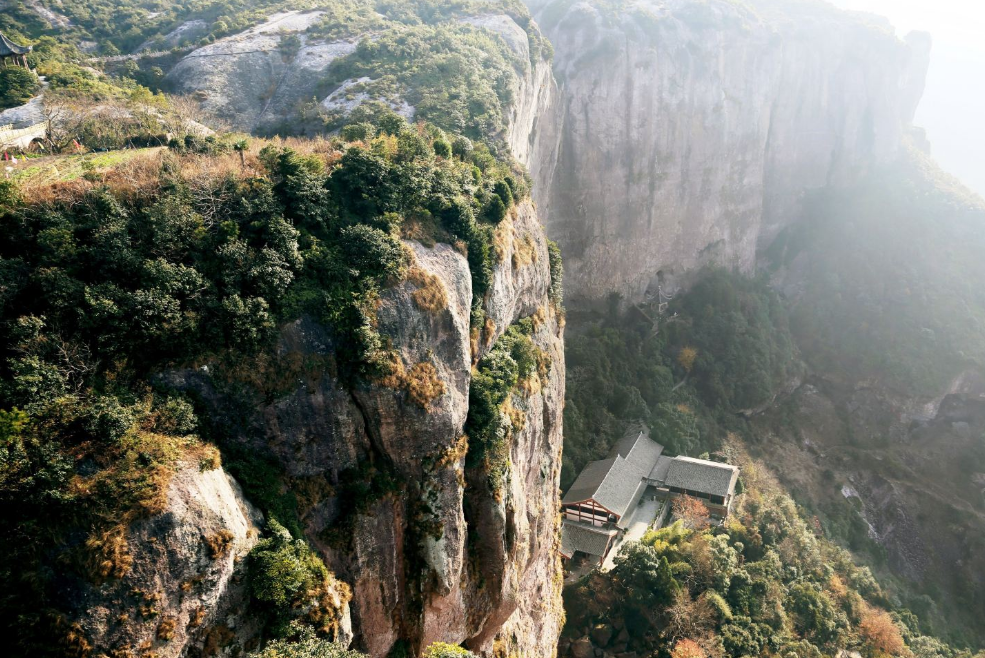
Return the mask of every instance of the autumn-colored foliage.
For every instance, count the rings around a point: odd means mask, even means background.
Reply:
[[[904,650],[904,642],[900,630],[891,617],[886,611],[871,607],[867,607],[864,612],[859,627],[860,634],[868,646],[875,651],[891,655],[898,655]]]
[[[680,351],[678,355],[678,362],[685,371],[685,372],[690,373],[693,367],[698,354],[697,350],[695,348],[688,346],[684,346]]]
[[[685,638],[678,641],[671,653],[672,658],[705,658],[705,652],[697,642],[688,638]]]
[[[672,506],[672,511],[675,517],[681,519],[687,528],[700,530],[708,527],[710,523],[709,520],[710,513],[706,505],[698,499],[688,496],[680,496],[673,501]]]

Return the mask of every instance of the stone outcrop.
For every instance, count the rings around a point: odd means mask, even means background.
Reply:
[[[242,399],[232,401],[208,372],[201,370],[172,374],[171,384],[193,390],[213,407],[212,416],[242,428],[233,439],[282,465],[300,500],[299,511],[307,536],[337,576],[353,587],[352,616],[355,645],[375,657],[387,655],[398,642],[415,651],[437,641],[461,644],[488,655],[497,641],[522,655],[553,656],[562,618],[556,529],[564,388],[563,323],[548,299],[550,275],[546,238],[530,201],[518,205],[497,232],[498,263],[483,307],[490,321],[480,333],[470,327],[472,288],[467,259],[450,245],[406,242],[423,277],[411,277],[381,294],[376,325],[395,351],[394,376],[348,389],[333,374],[334,348],[325,329],[307,317],[283,328],[279,351],[284,363],[323,364],[272,401],[259,394],[244,405],[257,411],[244,419]],[[465,432],[473,365],[514,322],[529,317],[534,319],[533,343],[546,354],[552,366],[533,386],[518,389],[510,399],[511,410],[524,419],[508,440],[509,464],[501,491],[492,492],[481,469],[465,468],[470,447]],[[414,295],[428,278],[443,289],[445,302],[439,309],[420,304]]]
[[[681,283],[679,277],[708,263],[750,271],[758,254],[784,225],[796,219],[804,192],[849,181],[870,166],[893,158],[919,101],[928,62],[929,38],[918,34],[900,42],[887,24],[873,17],[843,12],[822,3],[795,5],[769,0],[747,2],[675,0],[658,4],[641,0],[613,8],[612,3],[531,0],[527,1],[555,48],[555,73],[563,89],[560,159],[549,186],[536,191],[550,236],[560,242],[566,261],[569,302],[597,301],[614,292],[633,302],[656,294],[658,285],[669,291]]]
[[[493,32],[502,38],[524,63],[524,71],[513,80],[513,104],[508,108],[507,127],[505,138],[512,154],[527,167],[533,179],[533,188],[537,199],[540,191],[548,189],[557,163],[561,122],[561,107],[559,90],[552,71],[552,63],[546,56],[532,57],[527,33],[507,14],[490,14],[466,19],[465,21]]]
[[[173,93],[192,96],[201,102],[206,111],[240,130],[255,132],[279,131],[285,133],[304,131],[297,111],[301,104],[316,99],[325,110],[347,112],[367,100],[383,100],[390,103],[398,113],[413,121],[416,109],[406,101],[375,97],[352,88],[372,81],[368,78],[348,80],[322,98],[320,85],[333,61],[355,51],[361,38],[372,38],[374,34],[356,34],[330,42],[311,33],[323,15],[322,11],[289,11],[273,15],[256,27],[197,49],[182,58],[167,74],[164,85]],[[555,164],[558,141],[557,89],[549,59],[542,54],[532,56],[527,33],[510,15],[490,12],[457,20],[490,31],[503,39],[522,64],[511,81],[513,102],[508,111],[505,139],[513,154],[534,173],[535,187],[545,187]],[[297,50],[285,48],[288,39],[296,39]]]
[[[242,33],[227,37],[193,51],[178,62],[165,78],[165,85],[172,93],[192,96],[201,102],[205,110],[240,130],[257,131],[272,127],[276,128],[294,115],[300,102],[312,99],[322,74],[335,59],[353,52],[358,44],[356,40],[327,41],[309,38],[307,32],[324,14],[320,11],[290,11],[273,15],[265,22]],[[296,38],[296,46],[287,47]]]
[[[437,641],[461,644],[488,655],[495,644],[522,655],[553,656],[562,618],[556,529],[564,389],[563,322],[548,298],[550,272],[545,235],[532,202],[519,204],[497,231],[498,262],[483,307],[489,322],[474,331],[471,326],[472,281],[466,258],[449,245],[408,242],[416,269],[444,289],[446,303],[439,309],[424,308],[414,299],[422,278],[408,279],[382,294],[377,312],[377,328],[395,350],[395,374],[383,381],[349,388],[334,375],[334,348],[328,331],[308,317],[282,329],[279,351],[283,364],[311,363],[289,391],[234,400],[209,368],[167,375],[169,384],[194,392],[212,408],[211,417],[234,430],[233,440],[281,465],[300,500],[300,517],[308,538],[338,578],[351,585],[353,645],[375,656],[386,656],[398,643],[414,651]],[[358,38],[328,43],[309,36],[321,13],[287,12],[248,31],[191,52],[167,74],[171,90],[196,96],[210,112],[239,128],[261,132],[293,117],[299,102],[310,99],[330,62],[355,50]],[[524,419],[509,439],[509,468],[501,491],[491,492],[481,469],[465,469],[469,443],[464,435],[473,366],[511,325],[523,318],[535,318],[534,344],[546,354],[552,366],[536,385],[518,391],[510,398],[511,413]],[[546,185],[557,155],[557,88],[548,58],[531,55],[528,33],[507,14],[485,14],[459,19],[500,36],[523,64],[511,82],[513,101],[502,137],[516,157],[534,172],[535,188]],[[292,35],[300,41],[300,51],[290,56],[281,51],[282,40]],[[329,95],[322,105],[351,101],[351,93]],[[413,107],[399,106],[398,111],[413,119]]]
[[[184,656],[210,642],[240,649],[257,631],[255,620],[249,616],[245,603],[242,559],[258,540],[261,516],[244,497],[237,483],[221,469],[203,470],[198,463],[184,464],[168,485],[164,512],[132,524],[124,536],[129,565],[126,575],[99,585],[87,585],[77,598],[78,624],[95,655],[129,655],[151,650],[162,658]]]

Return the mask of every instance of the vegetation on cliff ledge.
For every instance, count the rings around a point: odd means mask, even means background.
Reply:
[[[172,149],[148,149],[70,180],[28,177],[0,184],[0,322],[0,502],[0,546],[6,556],[0,568],[0,618],[10,644],[31,655],[57,655],[64,651],[63,583],[118,578],[129,570],[126,528],[130,521],[163,511],[168,478],[183,463],[216,469],[220,458],[198,435],[223,436],[213,423],[199,424],[190,400],[160,383],[158,373],[208,365],[214,376],[276,396],[279,381],[297,371],[278,361],[274,350],[278,326],[306,314],[329,328],[334,349],[334,369],[345,383],[386,375],[393,362],[386,339],[374,327],[375,302],[381,290],[407,274],[408,257],[400,238],[454,242],[469,255],[478,310],[492,270],[490,208],[523,196],[522,173],[495,159],[480,145],[452,152],[453,137],[425,124],[411,126],[392,113],[380,112],[355,140],[256,142],[237,153],[232,139],[188,139],[174,142]],[[255,465],[256,456],[232,455],[248,493],[269,512],[288,513],[278,477]],[[257,579],[258,602],[296,605],[294,589],[281,596]],[[314,562],[300,588],[310,595],[309,579],[322,579]],[[271,546],[256,555],[278,556],[284,547]]]

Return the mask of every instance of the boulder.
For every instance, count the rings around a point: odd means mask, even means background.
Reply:
[[[573,642],[570,646],[570,653],[573,658],[595,658],[595,650],[591,642],[586,636]]]
[[[606,624],[599,624],[592,628],[590,635],[595,645],[601,647],[609,646],[608,645],[612,638],[614,633],[612,627]]]

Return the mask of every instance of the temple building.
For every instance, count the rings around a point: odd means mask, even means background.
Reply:
[[[0,31],[0,60],[4,67],[9,66],[11,61],[16,65],[22,66],[28,69],[27,55],[33,50],[33,46],[23,46],[16,44],[11,41]]]
[[[630,523],[640,523],[634,512],[644,499],[669,501],[682,496],[700,499],[704,503],[713,519],[723,520],[731,512],[740,469],[732,465],[682,456],[672,457],[663,454],[664,448],[650,438],[646,427],[635,426],[618,441],[606,459],[589,463],[562,498],[562,532],[561,553],[567,559],[580,552],[597,559],[600,565],[613,547],[620,543]]]

